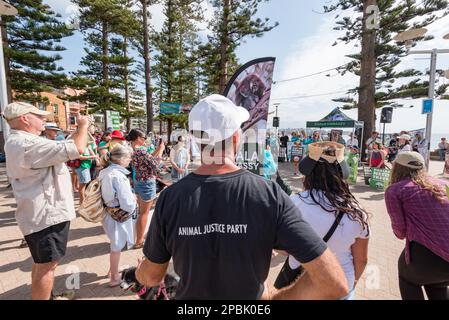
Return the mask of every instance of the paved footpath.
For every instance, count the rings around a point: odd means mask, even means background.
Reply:
[[[107,288],[108,279],[106,275],[109,267],[109,244],[101,225],[89,223],[78,217],[71,225],[67,254],[56,271],[55,291],[60,292],[67,288],[79,287],[76,294],[77,299],[137,299],[132,293],[124,292],[119,288]],[[363,184],[363,179],[360,175],[357,186],[351,189],[362,204],[371,214],[372,236],[369,247],[369,265],[356,290],[356,299],[400,299],[397,276],[397,259],[402,250],[404,245],[403,241],[397,240],[392,233],[388,216],[386,212],[383,193],[374,191]],[[17,226],[14,216],[16,205],[11,189],[6,188],[5,166],[1,163],[0,168],[0,300],[11,299],[30,299],[31,268],[32,262],[28,248],[19,248],[22,236]],[[280,171],[294,190],[298,191],[301,185],[300,178],[292,175],[292,168],[290,164],[281,164]],[[136,264],[138,258],[142,256],[141,250],[131,250],[122,252],[121,262],[123,266]],[[273,258],[268,281],[272,283],[286,258],[278,255]],[[432,162],[431,173],[437,177],[442,170],[442,162]]]

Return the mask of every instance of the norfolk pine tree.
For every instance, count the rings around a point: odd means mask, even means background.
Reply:
[[[348,93],[358,93],[358,102],[351,98],[334,99],[335,101],[346,103],[345,108],[358,108],[358,120],[364,121],[366,134],[364,140],[368,138],[375,127],[375,109],[384,106],[400,106],[393,100],[401,98],[416,98],[426,96],[429,83],[418,78],[422,73],[417,70],[411,69],[399,71],[396,68],[408,51],[403,43],[395,43],[392,38],[397,34],[412,28],[418,28],[426,26],[447,13],[443,10],[447,8],[447,0],[430,0],[418,1],[404,0],[400,1],[388,0],[339,0],[328,6],[324,7],[325,12],[332,12],[343,9],[345,16],[337,15],[337,26],[333,29],[347,31],[337,40],[346,43],[357,42],[361,43],[361,52],[348,56],[354,60],[339,70],[341,73],[350,72],[360,76],[360,82],[359,87],[352,89]],[[408,83],[394,87],[395,83],[401,79],[406,79],[412,77],[416,78]],[[376,26],[374,6],[379,7],[378,26]],[[424,37],[416,41],[431,39],[429,37]],[[446,88],[439,88],[438,92],[444,91]]]
[[[7,16],[2,17],[2,33],[5,58],[5,66],[7,85],[8,103],[12,102],[12,91],[15,95],[15,100],[24,100],[32,102],[45,100],[40,96],[41,92],[64,88],[66,77],[62,68],[56,64],[62,57],[57,53],[66,49],[59,45],[61,39],[72,35],[72,31],[59,19],[60,15],[55,14],[48,5],[42,3],[42,0],[13,0],[9,2],[18,10],[18,15],[13,17]]]

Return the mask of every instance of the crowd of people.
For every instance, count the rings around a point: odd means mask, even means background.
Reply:
[[[412,135],[407,131],[402,131],[394,134],[384,141],[383,141],[379,132],[374,131],[365,143],[365,160],[371,168],[385,168],[387,163],[392,163],[400,152],[414,151],[420,153],[425,159],[427,155],[427,143],[421,132]],[[305,130],[299,130],[287,135],[284,131],[279,135],[280,149],[280,159],[285,158],[285,161],[294,162],[294,172],[298,174],[297,164],[299,163],[299,159],[295,160],[291,153],[291,146],[299,146],[304,148],[307,153],[307,147],[310,143],[324,141],[332,141],[345,145],[347,154],[355,153],[359,153],[362,147],[359,141],[359,137],[353,132],[349,133],[349,137],[346,141],[342,136],[342,130],[332,130],[327,136],[323,137],[321,131],[313,131],[312,135],[307,135]],[[438,152],[440,161],[447,161],[446,157],[449,153],[449,144],[444,136],[438,145]]]
[[[158,286],[165,278],[170,260],[179,279],[175,299],[353,299],[356,286],[368,262],[368,242],[371,237],[369,214],[354,197],[347,182],[350,173],[345,154],[347,147],[354,152],[360,147],[356,136],[346,143],[337,131],[328,141],[323,141],[318,130],[308,138],[303,131],[291,137],[293,144],[308,146],[304,156],[297,160],[297,169],[304,177],[304,191],[289,197],[280,184],[240,168],[236,165],[236,154],[242,143],[242,126],[250,117],[249,112],[221,95],[210,95],[194,106],[189,115],[189,131],[201,153],[201,166],[192,172],[188,172],[192,154],[186,144],[186,136],[176,137],[176,145],[169,150],[161,137],[150,137],[141,129],[133,129],[126,134],[118,130],[98,132],[88,116],[78,116],[77,131],[64,137],[54,124],[45,124],[48,113],[26,103],[16,102],[7,106],[3,114],[11,128],[11,134],[6,143],[7,171],[17,203],[16,218],[33,259],[31,295],[33,299],[51,299],[55,270],[66,252],[70,223],[76,217],[73,190],[79,191],[81,205],[87,198],[90,184],[95,179],[101,186],[101,197],[105,212],[102,224],[110,243],[109,287],[121,284],[120,254],[123,249],[143,249],[144,258],[131,273],[135,282],[148,287]],[[399,274],[401,294],[404,299],[423,299],[422,286],[430,299],[449,299],[449,213],[449,200],[444,189],[449,183],[426,176],[423,156],[418,152],[422,139],[415,144],[405,132],[397,137],[397,154],[393,162],[392,183],[386,192],[386,202],[394,233],[398,238],[407,240],[406,248],[399,258]],[[287,286],[270,286],[266,282],[274,250],[286,256],[286,270],[295,275]],[[372,164],[378,167],[387,155],[376,155],[384,150],[375,131],[367,143]],[[173,185],[158,193],[165,185],[159,176],[163,171],[171,173]],[[283,134],[279,141],[283,148],[290,139]]]

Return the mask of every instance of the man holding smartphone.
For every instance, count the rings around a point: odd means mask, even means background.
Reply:
[[[46,118],[50,113],[46,111],[41,111],[32,105],[22,102],[13,102],[6,107],[3,115],[12,129],[5,146],[7,175],[10,179],[17,204],[16,217],[18,225],[26,240],[33,259],[32,273],[31,296],[33,300],[46,300],[54,298],[52,292],[54,280],[54,271],[66,252],[70,222],[76,217],[72,192],[66,192],[72,189],[70,175],[65,163],[70,160],[76,160],[85,149],[87,141],[87,132],[91,119],[85,116],[79,116],[77,132],[73,135],[71,140],[61,141],[53,141],[40,136],[45,129]]]

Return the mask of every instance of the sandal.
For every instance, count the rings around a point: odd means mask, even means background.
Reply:
[[[134,250],[138,249],[142,249],[144,245],[144,243],[139,243],[141,244],[136,244],[131,248]]]

